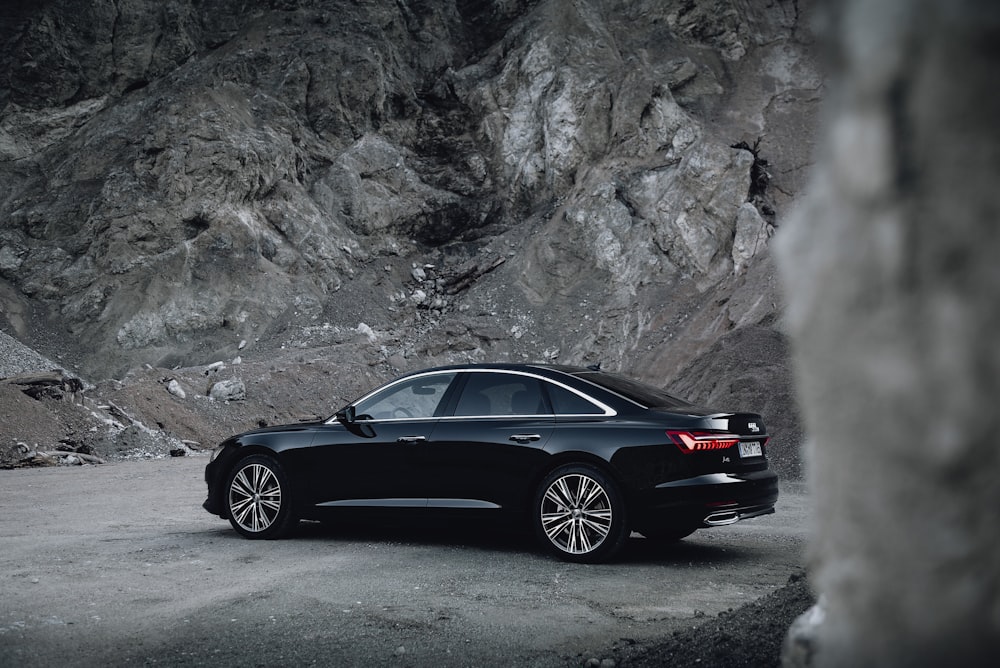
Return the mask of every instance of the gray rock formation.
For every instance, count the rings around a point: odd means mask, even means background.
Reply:
[[[996,86],[1000,9],[988,0],[887,1],[831,3],[828,17],[836,66],[825,146],[806,206],[780,235],[780,258],[788,295],[788,316],[806,425],[812,440],[807,463],[816,506],[812,574],[824,604],[795,631],[787,659],[818,666],[993,666],[1000,651],[1000,454],[993,437],[1000,427],[1000,348],[996,334],[1000,320],[1000,215],[995,188],[1000,178],[1000,94]],[[812,622],[814,637],[801,637]]]
[[[779,303],[767,248],[771,233],[799,188],[810,155],[816,103],[822,86],[799,2],[668,1],[346,2],[323,0],[118,2],[53,0],[6,10],[0,55],[0,180],[0,291],[11,332],[47,353],[58,348],[90,376],[118,375],[139,365],[190,365],[233,356],[243,341],[248,355],[367,327],[372,334],[357,337],[358,357],[374,352],[387,368],[472,358],[597,361],[666,385],[728,332],[748,326],[775,327]],[[762,136],[758,155],[745,148]]]

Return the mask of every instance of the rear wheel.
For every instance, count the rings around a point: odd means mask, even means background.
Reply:
[[[539,487],[533,508],[535,532],[542,544],[562,558],[569,561],[592,563],[611,559],[622,546],[628,534],[624,503],[615,483],[601,471],[588,465],[567,465],[555,470],[545,478]]]
[[[245,537],[253,539],[271,539],[281,537],[296,523],[293,515],[289,486],[283,470],[276,460],[266,455],[253,455],[238,462],[228,478],[226,488],[226,506],[231,524],[236,531]]]

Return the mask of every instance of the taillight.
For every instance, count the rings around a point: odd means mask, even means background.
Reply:
[[[681,451],[686,454],[702,451],[729,449],[739,442],[739,437],[732,434],[724,434],[708,432],[694,432],[667,430],[666,434]]]

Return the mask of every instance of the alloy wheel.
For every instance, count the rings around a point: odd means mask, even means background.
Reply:
[[[266,465],[259,463],[249,463],[240,469],[233,478],[229,489],[228,498],[229,507],[232,519],[247,532],[258,533],[265,531],[273,525],[281,511],[282,497],[281,486],[274,472]]]
[[[600,483],[592,477],[581,473],[570,473],[556,478],[545,491],[542,497],[540,512],[542,529],[550,542],[561,551],[573,555],[584,555],[594,551],[603,543],[611,530],[613,517],[612,505],[608,493]]]

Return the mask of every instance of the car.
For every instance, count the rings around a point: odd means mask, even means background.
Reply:
[[[768,467],[768,435],[760,414],[703,409],[668,394],[661,389],[594,368],[533,364],[478,364],[437,367],[408,373],[369,392],[325,420],[256,429],[227,439],[214,451],[205,471],[208,494],[203,508],[229,521],[237,533],[254,540],[283,537],[302,519],[331,523],[405,513],[480,521],[507,521],[532,530],[545,548],[565,560],[592,563],[613,559],[634,531],[654,540],[679,540],[699,529],[720,526],[773,512],[778,495],[777,475]]]

